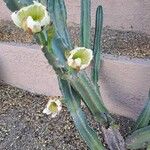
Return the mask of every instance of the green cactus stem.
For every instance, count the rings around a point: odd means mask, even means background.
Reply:
[[[135,149],[146,148],[150,143],[150,126],[148,126],[137,130],[130,135],[126,138],[126,147],[129,149]]]
[[[80,26],[80,46],[83,47],[90,48],[90,38],[91,22],[91,0],[81,0],[81,11]]]
[[[65,48],[66,46],[66,49],[71,50],[73,48],[72,45],[71,39],[67,28],[67,14],[64,0],[48,0],[48,10],[50,14],[52,20],[56,30],[57,36],[60,37],[64,45]]]
[[[98,121],[103,125],[106,127],[108,127],[112,122],[113,124],[113,119],[111,117],[108,113],[108,111],[104,105],[100,96],[97,92],[97,91],[93,84],[87,76],[85,76],[85,74],[80,73],[76,75],[78,76],[72,75],[73,76],[68,76],[68,79],[66,80],[70,81],[70,82],[73,87],[81,96],[84,102],[88,107],[96,119]]]
[[[103,21],[103,10],[102,6],[98,6],[96,13],[96,18],[95,29],[94,44],[93,50],[94,54],[92,69],[92,78],[93,82],[97,87],[99,89],[97,82],[98,82],[100,74],[100,65],[101,59],[100,61],[101,53],[101,37],[102,33]]]
[[[76,93],[74,93],[73,89],[72,89],[70,84],[66,81],[65,80],[59,79],[60,88],[64,97],[64,100],[71,115],[74,121],[75,125],[78,130],[80,134],[87,144],[91,150],[105,150],[105,148],[94,131],[94,130],[90,128],[85,118],[85,114],[81,110],[79,102],[80,100]]]
[[[4,1],[9,9],[13,12],[20,9],[21,8],[25,6],[29,5],[33,3],[33,0],[4,0]]]
[[[34,36],[37,41],[40,46],[41,44],[41,48],[50,65],[52,66],[55,71],[57,75],[63,76],[65,73],[65,64],[61,63],[64,62],[63,58],[62,59],[61,61],[61,57],[63,57],[63,56],[60,57],[60,54],[56,55],[55,50],[57,50],[57,49],[56,45],[54,50],[53,47],[53,45],[56,44],[55,41],[56,34],[55,33],[54,26],[52,25],[51,24],[48,28],[34,35]]]
[[[146,126],[150,123],[150,90],[149,92],[149,97],[147,103],[146,103],[144,108],[138,118],[135,124],[134,130],[136,130]]]
[[[147,148],[147,150],[150,150],[150,143]]]

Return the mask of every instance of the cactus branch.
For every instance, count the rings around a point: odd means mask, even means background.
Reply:
[[[148,125],[150,121],[150,90],[149,92],[149,97],[147,103],[146,102],[145,106],[143,110],[139,116],[136,122],[134,129],[135,130],[139,129]]]
[[[33,0],[4,0],[4,1],[9,9],[13,12],[20,9],[21,8],[28,5],[33,3]]]
[[[101,142],[98,138],[95,132],[90,128],[85,119],[85,116],[80,107],[79,103],[77,102],[78,100],[78,96],[77,98],[76,93],[73,92],[70,85],[67,81],[61,79],[59,80],[60,88],[64,97],[65,102],[67,106],[74,121],[76,127],[79,131],[79,132],[83,139],[84,139],[91,150],[105,150],[105,148]]]
[[[146,148],[150,143],[150,126],[148,126],[137,130],[130,135],[126,138],[126,145],[128,149],[135,149]]]
[[[101,53],[101,37],[102,33],[103,21],[103,10],[102,6],[98,6],[96,13],[96,18],[95,29],[94,44],[93,50],[94,52],[93,64],[92,69],[92,76],[93,82],[97,87],[98,88],[99,88],[97,84],[97,83],[99,79],[100,69],[100,65],[101,59],[100,61]]]
[[[80,46],[88,48],[90,48],[90,38],[91,22],[91,0],[81,0],[81,11],[80,26]]]
[[[45,30],[38,33],[34,35],[34,36],[39,44],[40,45],[42,46],[42,50],[49,63],[53,68],[55,70],[56,74],[58,74],[62,76],[64,75],[64,70],[65,70],[64,66],[61,61],[60,59],[56,59],[61,56],[58,56],[59,54],[56,55],[53,49],[53,43],[55,39],[55,34],[56,36],[55,32],[54,27],[53,25],[50,25],[48,29],[45,32]],[[47,34],[44,33],[46,32]],[[56,51],[56,46],[55,49]],[[45,36],[46,35],[48,36]]]
[[[71,40],[67,27],[67,21],[66,23],[67,18],[67,14],[64,0],[48,0],[48,10],[50,14],[52,20],[56,30],[57,36],[61,38],[63,43],[67,50],[68,49],[72,49],[72,44]]]
[[[113,120],[108,113],[108,112],[104,105],[100,96],[95,88],[93,84],[88,77],[81,73],[80,75],[80,73],[76,76],[68,76],[68,79],[73,87],[81,96],[84,102],[88,107],[96,119],[103,125],[107,127],[113,122]]]

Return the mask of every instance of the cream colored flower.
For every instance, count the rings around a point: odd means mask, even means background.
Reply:
[[[60,100],[61,99],[55,98],[54,99],[50,99],[47,104],[45,110],[44,108],[43,113],[48,114],[46,115],[50,115],[51,113],[52,118],[56,117],[56,115],[58,115],[62,108],[62,104]]]
[[[68,58],[67,59],[68,65],[74,69],[79,70],[77,71],[84,69],[89,66],[90,63],[93,57],[93,53],[91,49],[87,49],[84,47],[78,47],[76,48],[71,51],[70,50],[70,54]]]
[[[19,11],[14,12],[11,16],[12,19],[16,26],[20,27],[21,28],[26,31],[30,32],[31,33],[36,33],[41,31],[43,27],[47,26],[50,22],[50,18],[47,11],[45,6],[44,6],[40,3],[34,1],[34,3],[26,7],[21,8]]]

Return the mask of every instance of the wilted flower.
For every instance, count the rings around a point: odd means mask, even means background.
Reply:
[[[47,11],[45,6],[44,6],[40,3],[34,1],[34,4],[32,4],[26,7],[21,8],[19,11],[14,12],[11,16],[12,19],[16,26],[17,26],[30,33],[36,33],[41,31],[43,27],[47,26],[50,22],[50,18]]]
[[[59,98],[57,97],[58,98],[53,98],[52,100],[51,97],[47,104],[45,110],[44,108],[43,113],[47,114],[48,115],[52,114],[51,115],[53,119],[56,115],[58,115],[62,108],[62,104]]]
[[[70,50],[69,57],[67,59],[68,65],[73,68],[79,71],[80,70],[84,69],[88,66],[89,66],[90,63],[93,57],[93,53],[91,49],[87,49],[84,47],[78,47],[76,48],[71,51]]]

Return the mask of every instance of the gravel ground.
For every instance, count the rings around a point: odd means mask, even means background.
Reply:
[[[0,20],[0,41],[11,42],[9,41],[20,43],[31,43],[35,42],[33,40],[32,35],[29,34],[25,32],[21,29],[20,29],[17,27],[16,26],[13,22],[9,21],[6,21]]]
[[[102,40],[102,45],[103,53],[111,54],[117,56],[123,55],[124,56],[128,56],[131,58],[137,57],[138,58],[146,58],[150,59],[150,35],[149,35],[142,33],[135,32],[129,31],[125,31],[113,30],[108,27],[105,27],[103,31]],[[0,24],[0,41],[4,41],[7,42],[11,41],[21,43],[31,43],[35,44],[35,40],[32,37],[32,36],[24,32],[20,29],[15,26],[11,21],[2,21],[1,19]],[[79,29],[78,25],[74,25],[70,27],[69,28],[71,35],[72,38],[75,45],[79,45]],[[93,39],[94,31],[94,29],[91,30],[91,35],[92,35],[91,39]]]
[[[42,109],[43,110],[48,100],[48,97],[31,93],[3,83],[0,83],[0,104],[1,102],[0,109],[0,150],[64,150],[87,150],[86,144],[82,141],[79,135],[74,126],[71,117],[64,106],[60,114],[60,115],[52,119],[48,116],[42,113]],[[120,116],[113,116],[116,118],[117,122],[121,127],[121,132],[123,136],[130,130],[134,122],[131,120]],[[83,108],[88,116],[90,123],[100,136],[101,134],[100,125],[94,121],[92,117],[86,108]]]

